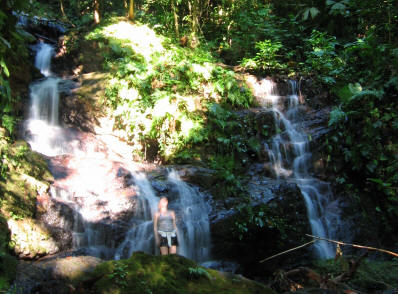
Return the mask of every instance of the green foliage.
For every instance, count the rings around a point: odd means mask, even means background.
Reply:
[[[239,164],[239,160],[230,155],[217,155],[208,159],[210,167],[216,171],[215,178],[215,184],[212,191],[216,198],[221,199],[225,199],[229,197],[237,197],[242,195],[245,191],[242,184],[242,180],[239,175],[241,167]],[[220,143],[226,143],[219,140]],[[224,141],[227,140],[223,138]]]
[[[252,58],[244,59],[241,64],[247,68],[252,68],[256,69],[260,68],[263,70],[268,70],[272,69],[273,70],[282,69],[286,67],[279,62],[277,56],[277,52],[282,48],[282,44],[278,41],[273,43],[272,40],[265,40],[263,41],[257,42],[255,46],[258,51],[255,57],[251,59]]]
[[[252,102],[252,96],[249,90],[237,80],[234,73],[215,64],[215,60],[206,52],[206,48],[200,47],[193,49],[177,47],[170,40],[163,40],[164,51],[156,51],[149,57],[136,52],[141,48],[132,46],[127,40],[108,36],[107,29],[112,22],[94,30],[86,38],[99,42],[105,61],[105,69],[110,71],[109,85],[106,90],[107,104],[114,109],[115,127],[126,130],[127,139],[136,147],[136,155],[151,160],[159,158],[163,161],[185,162],[197,157],[198,153],[186,151],[206,142],[217,142],[209,140],[213,125],[207,123],[205,113],[209,102],[218,100],[220,109],[237,108],[247,108]],[[113,23],[117,24],[119,20],[115,19]]]
[[[114,281],[115,284],[119,287],[123,288],[127,286],[127,280],[126,282],[127,274],[127,265],[123,264],[115,264],[115,266],[113,272],[108,275],[109,278]]]
[[[313,29],[310,38],[306,39],[306,44],[310,49],[306,53],[307,60],[306,61],[309,71],[315,71],[318,77],[322,82],[326,84],[331,85],[335,84],[337,75],[338,77],[343,69],[343,63],[341,59],[336,52],[336,47],[338,43],[335,37],[331,36],[329,37],[327,33],[323,33]]]
[[[222,102],[230,104],[235,107],[243,108],[247,108],[252,104],[253,100],[252,96],[249,90],[245,85],[237,83],[236,77],[234,71],[224,69],[220,67],[215,67],[212,73],[212,79],[214,86],[214,90],[219,93],[222,98]]]
[[[190,267],[188,268],[190,279],[199,279],[203,277],[207,279],[211,279],[211,276],[204,268],[200,267]]]
[[[0,216],[0,291],[5,291],[9,288],[13,278],[15,277],[17,260],[14,257],[10,255],[10,251],[8,245],[10,241],[10,233],[5,219],[1,213]]]
[[[358,189],[367,195],[366,198],[373,203],[373,207],[380,213],[380,217],[385,224],[394,223],[398,213],[398,196],[396,188],[398,184],[398,165],[396,155],[398,144],[396,137],[398,129],[398,112],[395,106],[396,92],[398,85],[395,78],[391,78],[381,89],[364,89],[359,83],[349,84],[338,91],[341,103],[339,107],[334,109],[331,113],[329,125],[333,127],[333,133],[326,142],[331,159],[337,157],[345,161],[344,170],[348,173],[338,181],[353,190]],[[344,173],[336,164],[334,168],[336,172]],[[389,224],[386,228],[393,229]],[[333,166],[333,160],[329,163]]]
[[[375,27],[371,27],[367,35],[363,38],[359,38],[354,42],[350,42],[344,45],[344,51],[342,52],[342,56],[346,64],[344,73],[346,80],[353,81],[357,81],[361,84],[366,84],[369,86],[378,88],[379,84],[385,82],[391,74],[392,68],[398,65],[398,57],[395,53],[395,49],[391,45],[380,43],[375,33]]]
[[[282,240],[286,240],[288,237],[288,233],[290,229],[287,224],[285,219],[281,216],[274,212],[273,212],[271,207],[266,205],[260,205],[253,207],[249,201],[248,203],[238,206],[239,214],[238,219],[235,223],[235,227],[232,232],[241,240],[245,238],[252,238],[250,235],[266,230],[275,230],[279,232],[280,238]]]
[[[303,9],[299,14],[301,14],[302,20],[305,21],[309,19],[311,17],[313,19],[320,13],[319,9],[315,7],[307,7]]]
[[[349,12],[348,7],[350,4],[350,0],[340,0],[342,1],[327,0],[326,2],[327,6],[329,9],[329,14],[334,15],[341,15],[347,17],[349,16]]]

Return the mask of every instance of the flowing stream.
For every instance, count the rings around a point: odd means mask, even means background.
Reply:
[[[32,83],[30,87],[30,105],[29,116],[25,122],[26,139],[30,144],[32,149],[48,156],[55,181],[50,190],[52,205],[50,210],[44,217],[49,226],[57,227],[62,232],[69,232],[71,237],[71,249],[87,254],[107,259],[115,259],[128,258],[134,251],[143,251],[153,254],[159,254],[154,244],[153,219],[161,195],[157,195],[145,173],[136,168],[135,163],[125,158],[111,156],[106,144],[93,135],[61,126],[59,119],[59,84],[62,80],[54,75],[51,70],[51,59],[54,54],[54,47],[41,41],[36,47],[35,65],[45,77]],[[167,171],[164,181],[169,188],[169,205],[176,213],[179,243],[178,253],[201,263],[209,259],[210,235],[208,213],[209,209],[204,202],[203,195],[182,180],[175,170]]]
[[[333,196],[329,184],[318,179],[311,174],[312,155],[309,149],[309,144],[310,140],[303,128],[302,116],[300,112],[302,108],[298,87],[296,81],[289,81],[289,92],[285,97],[278,94],[274,83],[268,79],[264,79],[260,83],[257,95],[262,99],[264,107],[273,113],[276,129],[276,135],[271,139],[271,143],[265,146],[273,173],[276,178],[284,178],[296,182],[304,198],[307,208],[307,212],[313,235],[325,238],[332,238],[335,233],[335,229],[339,227],[340,220],[336,205],[332,200]],[[334,256],[334,251],[333,247],[330,243],[323,241],[319,241],[315,243],[315,247],[318,257],[323,258],[329,258]]]

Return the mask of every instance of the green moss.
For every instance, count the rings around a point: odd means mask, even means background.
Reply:
[[[270,294],[275,292],[263,285],[243,278],[235,275],[225,275],[215,270],[200,268],[195,262],[180,256],[153,256],[140,252],[133,254],[130,259],[118,261],[111,261],[100,264],[89,276],[84,277],[83,287],[93,287],[95,293],[141,293],[157,293],[161,294],[174,293],[257,293]],[[193,271],[203,274],[192,275]]]
[[[0,185],[1,198],[0,209],[4,216],[15,218],[34,217],[36,206],[36,195],[46,191],[49,186],[49,182],[54,179],[48,169],[47,163],[41,155],[29,149],[28,144],[24,141],[17,141],[12,143],[3,138],[0,150],[3,164]]]
[[[16,266],[17,262],[15,258],[11,256],[8,248],[8,245],[10,241],[10,232],[7,225],[5,218],[0,214],[0,292],[5,289],[7,289],[10,283],[14,277],[16,272]]]

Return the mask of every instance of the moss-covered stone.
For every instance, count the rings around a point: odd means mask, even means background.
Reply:
[[[21,220],[8,219],[8,226],[11,231],[11,240],[15,254],[22,258],[35,258],[49,254],[56,253],[59,249],[56,243],[51,236],[47,230],[34,220],[29,218]]]
[[[0,151],[2,163],[0,186],[0,215],[4,220],[4,228],[0,232],[0,239],[6,241],[4,249],[6,251],[9,243],[11,240],[12,248],[18,256],[29,258],[33,258],[57,251],[57,246],[51,239],[46,230],[33,220],[36,213],[36,198],[38,194],[42,194],[47,192],[53,178],[47,167],[47,163],[41,155],[31,150],[26,142],[21,140],[13,142],[10,138],[3,136],[0,141]]]
[[[12,256],[11,257],[9,250],[8,245],[10,241],[10,232],[8,228],[7,223],[4,217],[0,213],[0,274],[0,291],[7,288],[10,281],[15,276],[17,260]]]
[[[140,252],[133,254],[130,259],[118,261],[111,261],[100,264],[93,272],[85,277],[77,288],[82,291],[91,289],[92,293],[154,293],[152,294],[160,293],[164,294],[169,293],[210,293],[214,294],[221,293],[255,293],[270,294],[275,292],[263,285],[236,275],[230,275],[221,273],[217,271],[200,267],[194,262],[183,257],[179,256],[153,256]]]

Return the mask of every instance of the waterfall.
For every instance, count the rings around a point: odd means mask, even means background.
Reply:
[[[304,131],[300,119],[300,101],[298,93],[297,85],[295,81],[289,81],[289,93],[285,96],[279,96],[272,81],[265,79],[261,81],[260,86],[264,88],[260,93],[263,100],[263,106],[273,112],[277,132],[271,140],[270,144],[265,146],[271,164],[271,168],[276,178],[284,178],[296,182],[304,198],[307,210],[307,212],[313,235],[325,238],[333,238],[334,230],[339,224],[339,217],[332,199],[332,194],[329,184],[311,176],[310,171],[311,159],[312,155],[309,149],[309,140],[308,136]],[[316,254],[321,258],[329,258],[334,256],[333,245],[324,241],[319,241],[315,243]]]
[[[175,185],[178,192],[180,211],[176,212],[178,217],[180,216],[181,221],[177,222],[179,235],[179,254],[187,257],[196,261],[201,262],[208,260],[210,249],[210,233],[208,213],[209,209],[207,208],[202,196],[199,192],[182,181],[177,172],[173,170],[168,175],[169,181]]]
[[[155,248],[153,224],[153,217],[157,209],[158,198],[156,196],[149,181],[144,173],[140,173],[132,172],[134,181],[137,186],[143,207],[141,210],[143,213],[140,218],[135,217],[131,220],[130,224],[132,228],[128,231],[123,241],[116,250],[114,258],[117,260],[131,256],[133,252],[142,251],[149,253],[155,253]]]
[[[46,43],[42,42],[40,42],[37,46],[37,52],[35,60],[35,65],[45,77],[48,77],[52,75],[51,70],[51,59],[54,54],[54,48],[50,45]]]
[[[208,214],[208,209],[205,204],[203,197],[199,192],[181,180],[177,172],[173,170],[169,172],[168,180],[175,188],[175,198],[169,199],[169,208],[175,210],[179,244],[177,253],[198,262],[202,262],[208,260],[210,247],[210,234]],[[131,222],[132,227],[128,232],[124,240],[118,247],[115,254],[115,259],[126,258],[136,251],[142,251],[153,254],[158,250],[154,246],[153,216],[157,209],[157,203],[159,198],[155,196],[154,192],[149,182],[143,173],[133,173],[134,181],[139,188],[140,194],[146,201],[149,204],[147,213],[141,219],[133,218]]]
[[[26,140],[31,146],[33,150],[37,151],[49,156],[52,156],[64,153],[64,132],[59,123],[58,111],[59,105],[59,93],[58,86],[60,79],[52,75],[51,68],[51,59],[54,53],[53,47],[41,41],[36,47],[37,51],[35,61],[35,65],[46,78],[35,82],[30,85],[30,105],[29,116],[25,123],[26,135]]]

